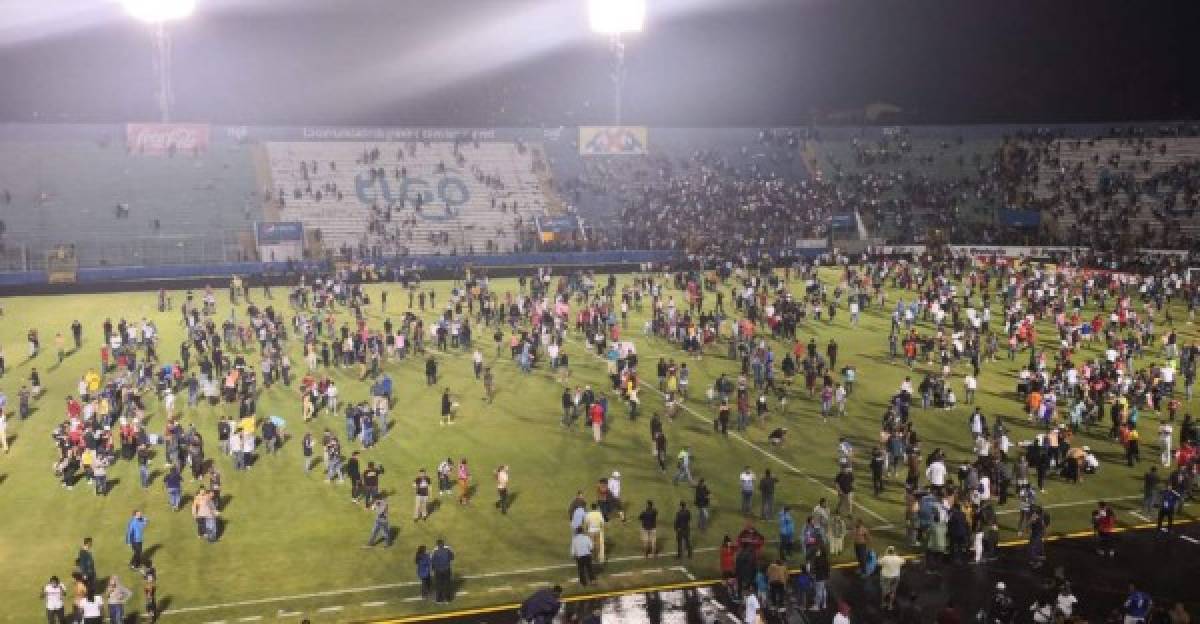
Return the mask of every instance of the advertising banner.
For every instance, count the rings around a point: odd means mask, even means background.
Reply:
[[[304,243],[304,229],[301,222],[257,222],[255,226],[255,233],[260,259],[269,262],[299,261],[303,259]]]
[[[150,155],[164,155],[179,151],[190,152],[207,150],[209,145],[210,129],[207,124],[172,124],[150,123],[131,123],[126,126],[127,149],[130,153]]]
[[[647,155],[648,137],[648,128],[640,126],[615,126],[611,127],[579,127],[579,144],[580,154],[586,156],[611,155]]]

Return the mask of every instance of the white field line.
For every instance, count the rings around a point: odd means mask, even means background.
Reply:
[[[366,607],[376,607],[385,605],[388,603],[385,601],[373,601],[371,602],[367,602],[361,603],[361,606]]]
[[[1101,501],[1118,501],[1136,499],[1141,499],[1142,495],[1131,495],[1127,496],[1112,497],[1101,499],[1092,499],[1076,501],[1055,503],[1040,506],[1044,508],[1059,508],[1089,505],[1093,505]],[[1020,512],[1020,509],[1015,508],[998,511],[997,515],[1015,514]],[[1136,511],[1133,515],[1138,515]]]
[[[729,432],[729,436],[750,447],[760,453],[824,489],[836,495],[838,491],[767,450],[752,442],[737,432]],[[680,407],[698,419],[709,424],[713,423],[712,419],[695,411],[685,403],[680,403]],[[854,505],[877,520],[887,523],[887,519],[878,513],[864,506],[859,501]],[[584,350],[595,358],[604,362],[604,358],[598,355],[585,344],[575,340]],[[665,394],[660,391],[654,385],[644,384],[641,388],[646,388],[665,398]]]
[[[170,615],[208,611],[222,609],[301,600],[416,586],[421,585],[418,580],[401,582],[280,596],[252,599],[223,603],[175,608],[165,611],[162,615]],[[464,580],[471,580],[509,576],[515,576],[577,567],[574,562],[552,565],[469,575],[458,577]],[[608,563],[618,563],[645,559],[642,555],[630,555],[608,559]],[[693,552],[715,552],[719,547],[699,547]],[[286,617],[299,614],[298,612],[288,613],[280,611],[279,616]],[[543,582],[529,585],[542,587],[548,584]],[[417,597],[403,600],[414,602],[422,598]],[[607,576],[616,576],[623,573],[616,573]],[[459,595],[468,593],[460,590]]]
[[[335,612],[342,611],[345,607],[338,605],[334,606],[331,606],[319,608],[318,612],[322,613]]]
[[[690,572],[687,567],[681,566],[676,566],[669,569],[680,572],[686,576],[689,580],[693,581],[697,580],[696,579],[695,575]]]

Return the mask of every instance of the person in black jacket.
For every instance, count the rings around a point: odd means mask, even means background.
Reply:
[[[552,588],[544,588],[537,591],[523,602],[518,611],[519,618],[530,624],[550,624],[557,615],[561,608],[561,602],[562,586],[556,585]]]
[[[674,520],[674,527],[676,538],[677,550],[676,559],[681,558],[686,546],[687,555],[689,559],[693,557],[693,549],[690,538],[690,530],[691,514],[687,507],[686,502],[681,501]]]
[[[695,493],[694,504],[697,508],[699,517],[698,524],[698,528],[702,531],[706,529],[708,525],[710,498],[710,492],[705,481],[702,477],[696,486]]]

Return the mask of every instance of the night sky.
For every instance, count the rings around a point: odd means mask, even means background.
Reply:
[[[750,126],[806,124],[877,101],[894,104],[904,111],[891,121],[906,123],[1066,123],[1200,118],[1200,2],[953,2],[762,0],[648,0],[651,12],[645,32],[628,38],[625,122],[661,126]],[[270,125],[335,124],[549,126],[611,122],[612,113],[611,59],[605,39],[588,32],[584,0],[202,0],[193,19],[174,26],[176,120]],[[111,0],[0,0],[0,121],[121,122],[156,118],[150,36],[147,26],[129,21]]]

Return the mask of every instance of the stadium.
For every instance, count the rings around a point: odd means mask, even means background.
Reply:
[[[1200,526],[1192,509],[1200,447],[1194,416],[1200,294],[1200,8],[1187,3],[888,3],[817,0],[342,0],[69,0],[0,2],[0,541],[0,622],[222,624],[241,622],[657,623],[1188,623],[1199,610]]]

